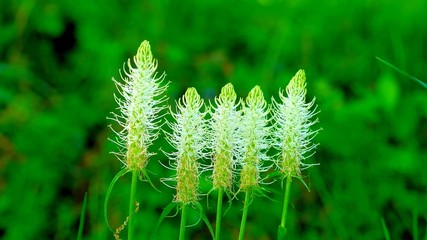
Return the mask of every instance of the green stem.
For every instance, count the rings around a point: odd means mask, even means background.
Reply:
[[[180,231],[179,240],[183,240],[185,239],[185,235],[186,219],[186,213],[187,205],[183,205],[182,207],[181,220]]]
[[[413,237],[414,235],[413,239],[416,240],[420,239],[418,237],[418,212],[416,208],[416,206],[413,211]]]
[[[137,186],[138,171],[136,170],[132,170],[132,178],[130,195],[129,212],[128,231],[128,240],[133,240],[134,226],[134,221],[133,217],[136,205],[135,207],[136,188]]]
[[[238,239],[241,240],[243,240],[246,223],[247,216],[248,212],[249,204],[249,190],[247,190],[245,194],[244,206],[243,211],[240,228],[239,237]]]
[[[223,189],[221,188],[219,188],[218,193],[217,210],[216,220],[216,224],[215,229],[216,227],[215,238],[217,240],[221,239],[220,238],[221,221],[222,215],[222,207]]]
[[[86,191],[84,198],[84,200],[82,206],[79,225],[78,231],[77,240],[81,240],[83,235],[83,231],[85,220],[86,209],[87,203],[87,193]]]
[[[282,214],[281,223],[279,229],[279,239],[284,239],[284,235],[286,234],[286,223],[287,213],[289,202],[290,189],[291,183],[292,181],[291,176],[287,176],[285,191],[283,207]]]

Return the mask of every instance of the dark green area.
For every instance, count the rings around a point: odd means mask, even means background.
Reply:
[[[111,78],[119,78],[118,70],[126,59],[133,56],[142,40],[149,40],[155,57],[159,60],[159,72],[165,71],[171,84],[168,90],[170,104],[180,97],[187,87],[195,86],[204,98],[212,99],[226,82],[232,82],[238,95],[244,97],[254,85],[260,85],[268,99],[277,94],[300,68],[306,70],[309,96],[317,99],[321,131],[316,140],[321,144],[311,161],[321,164],[304,172],[310,192],[298,181],[293,183],[286,232],[289,239],[384,239],[383,218],[392,239],[420,239],[425,236],[427,225],[427,141],[427,90],[376,60],[378,56],[423,81],[427,81],[427,29],[425,25],[427,2],[422,0],[404,1],[276,1],[272,0],[222,1],[68,1],[2,0],[0,8],[0,239],[74,239],[77,234],[84,195],[88,191],[84,239],[113,239],[103,218],[103,202],[109,183],[123,165],[109,152],[116,151],[115,145],[106,139],[115,137],[107,126],[114,123],[106,118],[117,106],[113,98],[115,88]],[[159,178],[171,175],[158,162],[167,160],[160,151],[149,163],[152,181],[160,193],[145,182],[138,182],[137,198],[140,204],[135,223],[135,237],[144,238],[150,235],[163,209],[172,200],[174,192],[160,183]],[[255,198],[249,210],[245,238],[250,239],[275,239],[280,219],[283,195],[278,182],[270,186],[278,191],[269,194],[277,203],[264,198]],[[117,182],[110,199],[109,217],[112,227],[119,227],[126,218],[129,198],[130,174]],[[243,195],[239,195],[221,221],[223,239],[238,239]],[[165,219],[156,235],[157,239],[176,239],[179,231],[179,217]],[[192,239],[206,239],[211,235],[201,220],[196,226],[186,229]],[[213,224],[215,217],[215,195],[214,191],[210,196],[207,214]],[[191,224],[199,221],[197,212],[190,210],[187,222]],[[152,148],[169,149],[160,138]],[[209,190],[209,184],[203,181],[202,192]],[[206,198],[202,197],[202,205],[206,206]]]

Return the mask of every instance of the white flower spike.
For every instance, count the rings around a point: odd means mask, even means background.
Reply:
[[[229,191],[231,190],[233,183],[234,173],[236,165],[236,155],[239,153],[237,148],[240,144],[239,142],[238,129],[241,119],[241,113],[237,108],[240,103],[236,103],[237,96],[231,83],[228,83],[222,88],[219,96],[214,99],[216,107],[212,106],[213,112],[211,113],[210,146],[213,159],[213,171],[212,175],[213,181],[213,189],[221,189]]]
[[[260,173],[265,171],[268,169],[262,167],[264,162],[269,160],[269,157],[265,154],[270,144],[269,136],[271,128],[267,126],[269,122],[267,103],[264,98],[262,91],[259,86],[255,86],[249,93],[243,106],[243,115],[239,131],[241,135],[241,145],[240,163],[242,167],[240,174],[240,190],[247,191],[258,186],[260,182]]]
[[[119,113],[113,113],[113,120],[117,121],[119,125],[124,128],[120,131],[113,131],[118,135],[114,142],[118,144],[121,149],[119,153],[115,153],[129,170],[140,170],[144,169],[148,162],[150,156],[155,154],[148,151],[148,148],[158,136],[159,129],[161,125],[160,118],[163,116],[159,113],[166,107],[163,104],[166,99],[164,92],[166,91],[168,84],[162,85],[165,75],[164,73],[159,77],[156,76],[157,61],[153,58],[148,40],[143,41],[132,61],[128,58],[126,70],[125,62],[121,74],[122,81],[113,80],[122,98],[120,98],[115,95],[115,99],[118,104]]]
[[[204,101],[200,97],[195,88],[188,88],[184,95],[177,104],[177,113],[171,113],[176,122],[168,124],[172,131],[172,133],[165,132],[169,143],[177,151],[167,154],[171,161],[172,169],[176,171],[176,176],[169,180],[176,181],[176,192],[175,201],[184,205],[196,202],[198,197],[199,175],[200,164],[197,162],[207,154],[203,152],[206,146],[205,136],[206,134],[206,122],[205,117],[206,113],[200,110],[204,105]]]
[[[286,88],[287,97],[284,96],[283,91],[279,91],[280,103],[273,99],[273,117],[275,121],[273,136],[274,141],[273,145],[279,152],[276,162],[277,169],[286,177],[301,177],[301,170],[317,164],[308,164],[303,161],[312,155],[312,151],[319,145],[312,143],[313,138],[316,136],[319,130],[311,130],[310,127],[319,121],[317,119],[311,120],[314,115],[317,114],[316,110],[317,106],[312,109],[315,103],[315,98],[310,102],[306,103],[306,79],[304,70],[299,70],[289,83]]]

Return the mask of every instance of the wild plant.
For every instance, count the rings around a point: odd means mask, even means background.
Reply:
[[[245,228],[250,204],[256,192],[267,197],[264,185],[268,179],[276,174],[282,182],[286,182],[284,195],[282,216],[278,231],[278,239],[285,239],[286,223],[291,183],[294,178],[302,180],[302,170],[317,164],[309,164],[306,160],[313,155],[317,144],[313,141],[319,130],[312,130],[313,125],[317,123],[318,119],[313,119],[317,113],[315,99],[306,102],[306,80],[304,70],[299,70],[286,87],[286,93],[279,90],[279,100],[272,99],[272,105],[268,104],[260,87],[256,86],[251,90],[245,100],[239,99],[231,82],[225,85],[218,96],[207,106],[195,88],[190,87],[176,103],[175,111],[168,107],[173,121],[166,121],[168,129],[162,128],[167,141],[174,150],[170,152],[164,152],[169,162],[161,164],[174,172],[173,176],[160,178],[162,182],[175,189],[176,193],[169,204],[164,209],[157,222],[156,230],[173,209],[181,213],[179,240],[186,239],[187,217],[188,211],[194,209],[198,212],[214,239],[221,239],[221,220],[224,213],[222,209],[224,193],[230,202],[236,200],[239,193],[244,193],[243,207],[239,235],[238,239],[244,239]],[[121,96],[115,96],[118,107],[118,113],[112,113],[112,119],[118,123],[120,129],[112,128],[117,137],[113,140],[121,149],[115,154],[123,164],[123,168],[113,179],[107,191],[104,207],[104,214],[108,224],[107,209],[108,201],[113,187],[117,180],[128,172],[132,173],[129,209],[129,213],[125,221],[114,233],[115,238],[119,239],[119,234],[127,225],[128,229],[128,239],[133,239],[134,223],[133,216],[138,210],[139,206],[135,198],[138,178],[151,182],[146,169],[150,157],[158,153],[150,148],[158,137],[163,123],[166,97],[164,93],[168,85],[163,83],[164,75],[156,76],[157,62],[153,58],[148,41],[144,41],[132,61],[128,60],[124,66],[120,81],[113,79]],[[199,199],[213,191],[218,192],[215,226],[214,231]],[[205,171],[211,172],[210,178],[212,186],[208,193],[201,193],[199,189],[200,178]],[[268,153],[271,147],[278,153],[272,156]],[[210,161],[206,166],[202,161]]]

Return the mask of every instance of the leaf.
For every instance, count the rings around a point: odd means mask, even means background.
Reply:
[[[231,209],[232,205],[232,200],[236,197],[232,197],[230,193],[231,192],[225,191],[224,192],[226,195],[228,199],[228,206],[226,210],[224,212],[222,216],[225,216],[227,212]]]
[[[269,188],[263,187],[258,187],[253,189],[254,191],[255,196],[258,196],[266,198],[271,201],[276,202],[278,201],[268,196],[266,193],[271,192],[273,192],[268,189]],[[278,191],[274,191],[277,193],[278,193]]]
[[[310,189],[301,176],[297,176],[299,177],[294,177],[298,179],[299,179],[306,188],[308,191],[309,193],[310,191]]]
[[[376,59],[383,63],[392,68],[401,74],[417,82],[422,86],[427,89],[427,84],[420,80],[416,78],[404,71],[400,69],[388,62],[378,57],[376,57]]]
[[[267,179],[271,179],[276,180],[276,178],[282,177],[283,174],[279,171],[276,171],[269,173],[266,178]]]
[[[203,210],[203,208],[200,203],[196,202],[198,203],[195,203],[194,205],[199,212],[201,217],[205,223],[209,230],[213,239],[215,239],[215,237],[213,229],[209,221],[209,220],[205,214]]]
[[[281,226],[282,225],[279,225],[278,232],[278,240],[284,240],[285,238],[285,237],[287,230],[286,228]]]
[[[85,216],[87,203],[87,192],[85,192],[84,198],[82,206],[80,218],[79,227],[78,229],[77,240],[81,240],[82,239],[84,224],[85,220]]]
[[[152,239],[154,235],[157,231],[159,227],[163,221],[172,210],[172,209],[176,208],[178,203],[174,202],[172,202],[168,204],[162,212],[158,221],[157,222],[156,227],[155,227],[151,237]]]
[[[144,169],[142,170],[141,171],[143,175],[143,177],[145,177],[147,182],[153,187],[156,191],[161,192],[160,190],[156,188],[152,182],[150,176],[149,178],[148,172]]]
[[[111,182],[107,190],[104,203],[104,218],[107,224],[107,225],[111,232],[115,232],[114,231],[109,224],[107,211],[108,209],[108,202],[113,188],[118,179],[123,176],[128,172],[130,171],[129,169],[125,168],[123,169],[117,173]]]
[[[390,236],[389,231],[385,222],[384,218],[381,218],[382,225],[385,239],[388,240],[390,240]]]
[[[419,239],[418,232],[418,210],[416,204],[413,210],[413,227],[412,232],[413,236],[413,240],[417,240]]]

